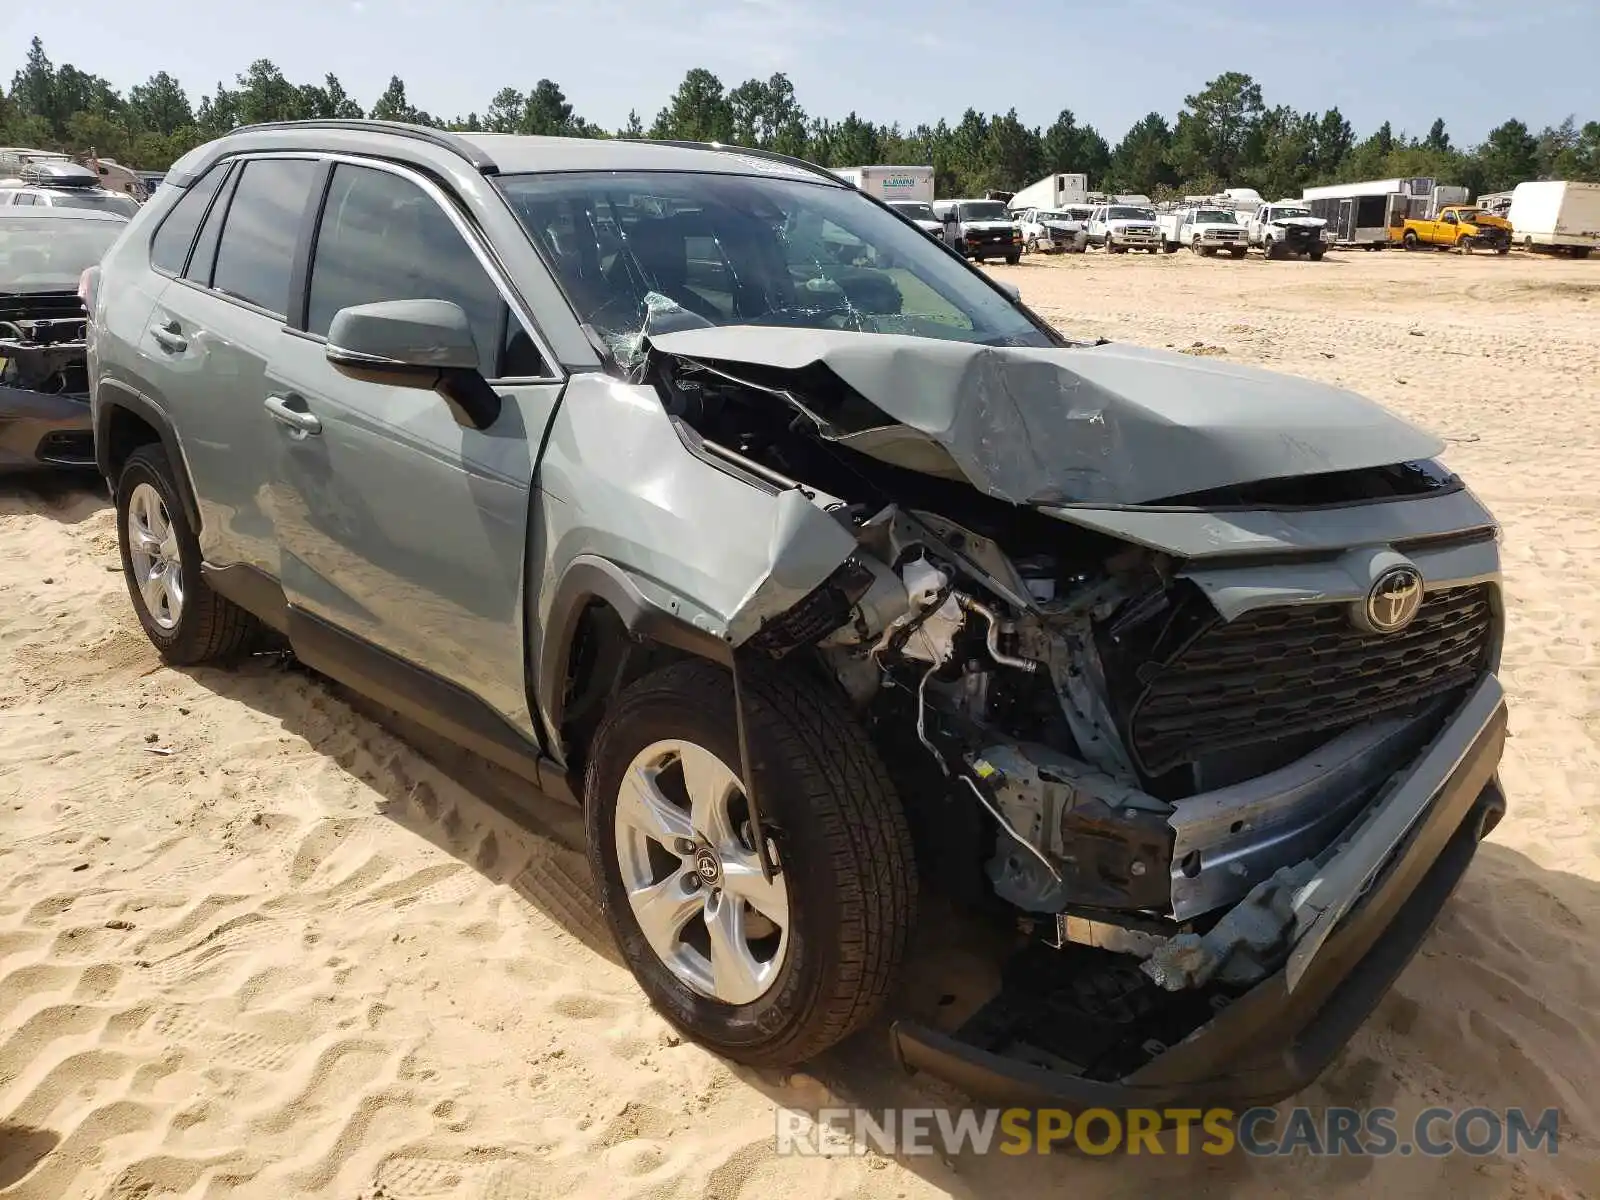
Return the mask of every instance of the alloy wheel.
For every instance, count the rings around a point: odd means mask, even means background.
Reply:
[[[789,894],[782,875],[765,880],[751,836],[746,798],[736,774],[712,752],[687,741],[673,739],[654,742],[636,755],[624,775],[615,810],[615,843],[621,881],[634,917],[648,945],[674,977],[698,994],[733,1006],[759,1000],[777,981],[788,951],[790,938]]]
[[[134,579],[150,617],[163,630],[172,630],[182,618],[185,593],[180,552],[175,528],[160,493],[148,483],[139,483],[131,494],[127,510],[126,531]]]

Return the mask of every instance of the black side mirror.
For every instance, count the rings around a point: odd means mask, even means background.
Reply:
[[[479,371],[479,352],[467,317],[459,306],[449,301],[422,299],[382,302],[348,307],[336,313],[330,326],[325,357],[341,375],[366,382],[437,391],[449,405],[458,422],[482,430],[493,424],[500,412],[500,400]]]

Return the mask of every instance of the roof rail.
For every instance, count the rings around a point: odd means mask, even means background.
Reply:
[[[721,143],[678,139],[654,139],[646,137],[628,137],[619,140],[644,142],[681,148],[709,150],[748,156],[784,164],[826,179],[832,183],[843,186],[849,186],[831,171],[805,160],[773,151]]]
[[[451,132],[431,127],[403,122],[373,119],[307,119],[261,123],[235,128],[230,134],[275,130],[320,129],[391,134],[425,142],[451,152],[464,159],[481,174],[494,175],[500,171],[495,160],[473,143]]]

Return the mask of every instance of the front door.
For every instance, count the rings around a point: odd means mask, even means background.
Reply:
[[[534,733],[524,687],[523,577],[530,495],[538,450],[562,388],[447,208],[416,179],[397,169],[339,163],[331,175],[309,272],[304,330],[284,329],[268,371],[266,404],[274,421],[278,469],[272,505],[289,603],[327,626],[472,693],[526,734]],[[477,338],[482,370],[504,401],[496,423],[482,431],[458,424],[444,401],[434,392],[356,381],[338,374],[325,360],[326,335],[336,311],[386,299],[452,300],[467,313]]]

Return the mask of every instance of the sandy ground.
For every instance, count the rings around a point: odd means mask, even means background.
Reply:
[[[503,1200],[574,1195],[693,1197],[1141,1196],[1169,1186],[1188,1194],[1481,1197],[1594,1194],[1600,1190],[1600,705],[1600,264],[1393,254],[1340,254],[1321,264],[1082,257],[997,268],[1064,329],[1225,356],[1345,384],[1387,402],[1450,439],[1449,460],[1503,519],[1510,617],[1503,672],[1516,708],[1504,775],[1512,806],[1420,955],[1327,1076],[1301,1098],[1311,1104],[1561,1107],[1564,1125],[1559,1157],[1326,1159],[864,1157],[825,1162],[775,1156],[772,1111],[779,1104],[949,1102],[948,1092],[894,1074],[878,1027],[797,1077],[738,1070],[670,1034],[618,964],[594,913],[572,814],[553,807],[532,829],[503,816],[504,783],[447,754],[428,758],[308,675],[261,661],[235,673],[164,669],[135,626],[117,569],[114,521],[102,498],[61,488],[0,487],[0,1192],[39,1200],[216,1196]],[[949,956],[924,944],[913,981]],[[902,1005],[927,1002],[910,983]]]

